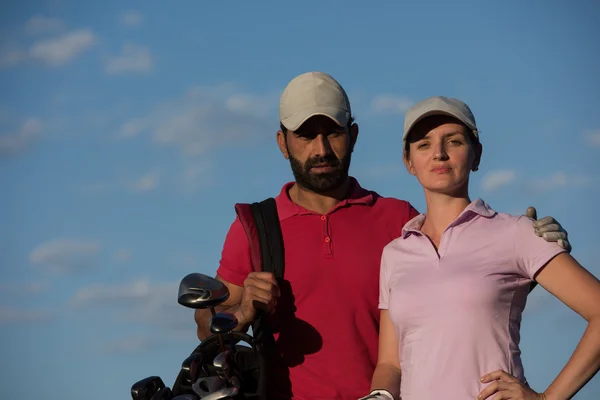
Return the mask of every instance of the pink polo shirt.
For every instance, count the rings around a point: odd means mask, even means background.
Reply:
[[[525,306],[530,284],[536,273],[549,261],[564,250],[555,243],[546,241],[535,235],[531,218],[494,212],[483,200],[479,199],[470,204],[444,232],[437,252],[429,239],[420,232],[425,217],[422,213],[404,225],[402,236],[394,240],[384,248],[381,265],[379,309],[388,309],[399,338],[399,357],[401,365],[401,395],[403,400],[424,400],[448,398],[455,400],[474,399],[487,384],[480,384],[479,377],[501,368],[526,383],[519,350],[521,316]]]

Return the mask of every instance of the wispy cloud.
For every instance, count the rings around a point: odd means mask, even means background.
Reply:
[[[41,15],[35,15],[28,19],[25,24],[25,30],[27,34],[34,35],[53,33],[61,32],[66,26],[64,22],[60,19]]]
[[[128,249],[124,248],[121,249],[120,249],[115,253],[114,257],[117,262],[123,263],[128,261],[131,260],[132,256],[132,251]]]
[[[23,308],[9,307],[0,307],[0,325],[27,324],[43,323],[49,321],[53,318],[53,313],[47,310]]]
[[[29,259],[32,264],[36,264],[51,271],[59,273],[72,272],[89,268],[92,263],[93,256],[99,252],[101,247],[100,242],[94,240],[71,238],[59,238],[42,243],[33,249],[29,255]]]
[[[516,171],[512,170],[497,170],[488,172],[482,179],[481,183],[483,190],[490,192],[498,190],[506,186],[512,184],[516,180],[517,176]]]
[[[410,98],[402,96],[397,96],[385,94],[376,96],[372,100],[371,105],[371,109],[373,113],[380,114],[404,114],[414,103]]]
[[[129,186],[131,190],[137,193],[143,193],[155,190],[159,184],[159,177],[158,173],[152,172],[141,177],[130,184]]]
[[[0,68],[9,68],[14,66],[28,58],[27,52],[14,47],[5,47],[0,50]]]
[[[178,148],[187,156],[199,156],[214,148],[226,146],[238,146],[247,144],[262,138],[270,137],[267,133],[276,129],[276,113],[270,119],[269,115],[275,111],[277,106],[277,95],[272,93],[262,94],[250,94],[237,91],[234,85],[220,85],[222,86],[193,88],[181,98],[159,105],[145,117],[137,118],[125,122],[120,129],[121,136],[133,136],[143,133],[149,133],[154,143],[158,145]]]
[[[49,289],[49,284],[46,282],[32,282],[10,283],[2,282],[4,283],[0,283],[0,293],[9,295],[13,296],[17,296],[35,294],[39,294],[45,292]]]
[[[142,14],[138,11],[134,10],[129,10],[123,12],[119,14],[118,19],[121,25],[130,28],[136,28],[141,26],[143,22],[144,18]]]
[[[25,120],[17,131],[13,133],[0,134],[0,155],[11,155],[19,152],[23,150],[34,141],[40,134],[42,127],[41,121],[37,118],[29,118]]]
[[[94,284],[81,287],[70,299],[69,304],[76,309],[85,310],[92,308],[109,312],[116,321],[166,327],[174,330],[194,326],[192,310],[177,304],[177,293],[180,282],[151,282],[148,278],[142,277],[127,283],[115,284]]]
[[[184,190],[189,191],[210,185],[214,182],[213,175],[213,164],[207,160],[201,160],[192,162],[186,166],[179,181]]]
[[[585,137],[586,142],[590,145],[594,147],[600,147],[600,130],[596,130],[594,131],[590,131],[586,132]]]
[[[140,46],[131,43],[127,43],[122,46],[121,54],[108,60],[105,70],[108,74],[115,74],[131,72],[134,73],[145,73],[151,71],[153,67],[153,59],[148,47]]]
[[[531,181],[531,187],[537,191],[547,191],[557,189],[588,187],[594,183],[594,178],[586,175],[570,175],[564,172],[558,172],[547,178],[544,178]]]
[[[80,54],[94,45],[96,38],[92,31],[88,29],[82,29],[64,33],[66,34],[50,39],[41,40],[33,44],[30,48],[29,55],[32,59],[40,61],[49,66],[54,67],[64,65],[71,61]]]

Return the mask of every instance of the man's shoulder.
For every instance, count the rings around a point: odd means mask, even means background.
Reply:
[[[400,199],[393,197],[389,197],[381,195],[375,191],[370,190],[373,196],[374,204],[386,210],[395,211],[402,211],[409,212],[413,207],[410,202]]]

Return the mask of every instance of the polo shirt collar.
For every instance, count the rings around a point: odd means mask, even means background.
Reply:
[[[487,203],[480,198],[470,203],[452,223],[448,227],[448,228],[459,225],[470,220],[477,215],[487,218],[491,218],[497,214]],[[422,213],[415,217],[405,224],[402,230],[402,237],[405,238],[411,233],[421,234],[420,230],[425,220],[426,214]]]
[[[315,211],[308,210],[293,202],[289,195],[289,189],[296,183],[292,181],[285,184],[282,188],[280,193],[276,198],[277,205],[280,219],[281,220],[297,215],[317,214]],[[373,204],[374,200],[373,193],[361,187],[357,180],[353,177],[349,177],[350,181],[350,192],[349,196],[336,205],[329,213],[333,212],[340,208],[351,205],[365,205],[369,206]]]

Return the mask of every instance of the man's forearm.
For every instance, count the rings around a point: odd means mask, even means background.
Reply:
[[[204,340],[212,334],[210,331],[210,320],[212,316],[210,309],[199,309],[195,311],[195,319],[197,326],[197,335],[200,341]],[[227,312],[235,315],[238,320],[238,326],[233,330],[238,331],[246,332],[250,324],[249,322],[244,321],[241,314],[239,305],[225,306],[221,305],[214,308],[216,312]]]

